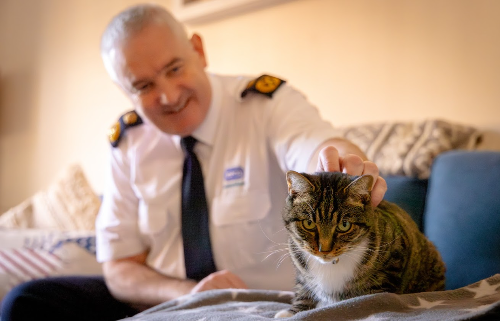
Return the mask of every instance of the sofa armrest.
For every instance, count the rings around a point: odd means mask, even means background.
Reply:
[[[452,151],[440,155],[434,162],[429,182],[428,193],[423,221],[424,227],[424,232],[439,250],[447,267],[446,278],[446,289],[453,289],[468,285],[500,272],[500,152],[474,151]]]

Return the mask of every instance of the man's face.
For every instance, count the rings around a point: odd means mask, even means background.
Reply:
[[[186,136],[192,133],[204,120],[209,108],[211,100],[211,87],[205,71],[206,63],[201,38],[195,34],[190,40],[181,39],[173,34],[168,27],[160,25],[150,25],[129,38],[117,48],[117,54],[114,61],[119,83],[133,102],[139,113],[147,118],[158,128],[165,133]]]

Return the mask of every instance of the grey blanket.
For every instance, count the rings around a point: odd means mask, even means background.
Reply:
[[[398,295],[390,293],[383,293],[363,296],[339,302],[329,306],[299,313],[285,320],[363,320],[367,321],[394,320],[500,320],[500,273],[489,278],[459,289],[446,291]],[[147,321],[162,320],[190,320],[197,321],[220,320],[263,320],[273,318],[276,312],[289,307],[293,292],[286,292],[255,290],[213,290],[191,295],[187,295],[172,301],[166,302],[125,320],[134,321],[143,320]]]

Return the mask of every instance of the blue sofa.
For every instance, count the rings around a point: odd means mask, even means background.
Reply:
[[[398,176],[385,177],[388,185],[388,190],[384,199],[397,204],[409,213],[426,236],[434,243],[441,254],[447,268],[446,277],[446,289],[454,289],[463,287],[500,272],[500,152],[484,151],[451,151],[438,155],[433,162],[430,179],[420,179]]]

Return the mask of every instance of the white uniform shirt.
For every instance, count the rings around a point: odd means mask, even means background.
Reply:
[[[284,258],[278,267],[278,261],[288,251],[281,251],[267,258],[269,251],[286,249],[287,235],[281,215],[287,192],[285,172],[290,169],[306,173],[310,161],[320,144],[335,134],[331,125],[322,120],[316,108],[309,103],[303,95],[285,83],[274,94],[272,98],[256,93],[250,93],[243,99],[239,96],[251,78],[210,75],[213,99],[206,118],[199,128],[191,135],[199,141],[194,148],[202,166],[210,215],[210,235],[215,264],[218,270],[227,269],[239,276],[250,288],[292,290],[295,274],[290,258]],[[121,139],[118,147],[112,148],[108,181],[96,225],[97,241],[97,259],[101,262],[132,256],[148,250],[147,264],[160,273],[179,278],[186,278],[181,230],[181,187],[184,155],[180,146],[180,137],[164,134],[143,118],[144,124],[129,128]]]

